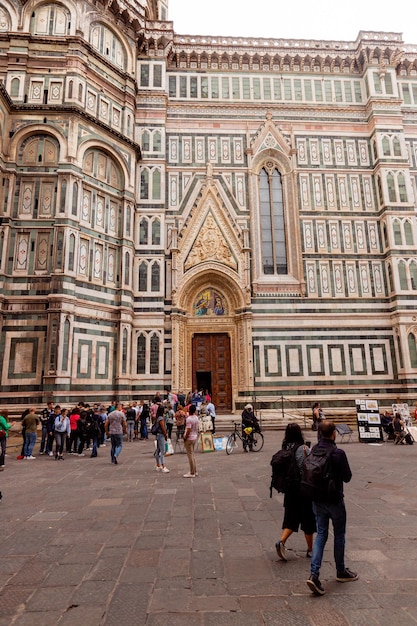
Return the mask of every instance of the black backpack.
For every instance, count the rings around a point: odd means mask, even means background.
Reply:
[[[305,457],[301,473],[300,491],[302,496],[312,501],[323,502],[329,503],[334,501],[337,493],[332,473],[331,460],[331,455],[333,451],[333,447],[322,447],[315,445],[309,455]]]
[[[300,481],[300,471],[295,458],[296,451],[299,446],[297,445],[288,449],[284,448],[275,453],[272,458],[270,463],[272,468],[272,472],[270,488],[270,497],[272,497],[272,490],[275,489],[280,493],[286,493],[299,487]]]

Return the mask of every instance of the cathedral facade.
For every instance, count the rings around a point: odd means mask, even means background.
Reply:
[[[360,32],[355,42],[178,35],[168,16],[168,0],[102,1],[72,0],[0,0],[0,340],[1,403],[43,403],[48,397],[61,402],[147,398],[156,391],[208,388],[219,411],[234,412],[251,400],[266,409],[280,407],[282,398],[297,406],[310,406],[315,399],[337,406],[354,406],[355,397],[370,396],[383,403],[413,402],[417,395],[417,46],[406,45],[398,33]]]

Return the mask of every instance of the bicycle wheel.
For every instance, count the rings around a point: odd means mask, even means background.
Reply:
[[[232,434],[228,437],[226,445],[226,452],[229,456],[237,447],[237,443],[236,436]]]
[[[256,452],[260,451],[263,447],[264,443],[264,438],[262,433],[258,432],[254,432],[252,435],[252,441],[250,446],[250,450]]]

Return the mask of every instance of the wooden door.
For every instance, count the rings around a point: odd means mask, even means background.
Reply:
[[[211,372],[211,391],[212,399],[218,413],[226,413],[232,410],[231,367],[230,342],[230,337],[225,333],[217,334],[196,334],[193,338],[193,391],[197,385],[197,372]]]

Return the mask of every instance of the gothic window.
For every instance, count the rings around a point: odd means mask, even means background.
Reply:
[[[157,200],[161,199],[161,173],[159,169],[155,169],[153,172],[152,177],[152,199]]]
[[[128,252],[125,252],[125,274],[124,279],[125,285],[130,285],[130,256]]]
[[[128,339],[127,328],[123,329],[122,348],[122,373],[126,375],[127,369],[127,355],[128,343]]]
[[[404,224],[404,228],[405,240],[406,244],[409,245],[413,246],[414,245],[414,241],[412,229],[412,224],[407,219]]]
[[[148,169],[143,168],[141,172],[141,180],[140,197],[143,201],[149,198],[149,173]]]
[[[377,176],[377,187],[379,204],[382,205],[383,205],[384,202],[383,197],[382,184],[380,176]]]
[[[394,156],[401,156],[401,146],[398,138],[396,137],[394,137],[393,142],[393,148]]]
[[[143,200],[161,200],[161,171],[159,167],[150,168],[144,167],[141,171],[140,177],[141,181],[140,194],[140,198]]]
[[[139,292],[146,292],[147,290],[147,276],[148,268],[147,264],[144,260],[139,266],[138,279],[138,288]]]
[[[68,318],[67,318],[64,323],[63,343],[62,364],[62,370],[67,372],[68,368],[69,347],[70,329],[70,322]]]
[[[407,193],[406,189],[405,178],[403,174],[399,173],[397,178],[399,195],[400,202],[407,202]]]
[[[152,223],[152,245],[156,245],[159,246],[160,244],[161,236],[160,238],[161,232],[160,233],[161,229],[160,221],[159,219],[155,219]]]
[[[402,369],[404,367],[403,356],[402,348],[400,338],[401,337],[397,336],[397,349],[399,357],[400,367]]]
[[[139,231],[139,241],[140,245],[147,245],[148,243],[148,222],[147,218],[142,218],[140,222]]]
[[[73,98],[73,84],[74,84],[73,80],[71,80],[69,81],[68,90],[68,98]]]
[[[391,293],[394,292],[394,287],[392,271],[391,265],[388,265],[388,277],[389,289]]]
[[[50,351],[49,368],[49,372],[56,372],[57,362],[58,337],[58,324],[57,320],[53,320],[51,326],[51,336]]]
[[[145,374],[146,368],[146,338],[142,333],[137,339],[137,345],[136,374]]]
[[[72,196],[72,214],[73,216],[77,216],[78,196],[78,183],[74,181],[73,185]]]
[[[61,213],[65,212],[66,201],[66,197],[67,183],[64,179],[61,183],[61,190],[60,207],[60,211]]]
[[[417,263],[413,260],[410,264],[409,268],[410,272],[411,286],[412,290],[416,291],[417,289]]]
[[[74,271],[74,264],[75,244],[75,235],[71,234],[69,238],[69,244],[68,265],[68,270],[70,271]]]
[[[152,265],[151,270],[151,291],[154,292],[158,292],[160,289],[160,267],[159,263],[155,261]]]
[[[387,176],[387,184],[388,188],[389,202],[396,202],[396,195],[394,179],[394,178],[391,172]]]
[[[155,333],[151,335],[150,344],[150,374],[159,374],[159,336]]]
[[[398,271],[400,283],[400,289],[404,291],[408,289],[408,285],[405,262],[401,261],[398,264]]]
[[[382,140],[383,155],[386,156],[390,155],[390,143],[388,137],[384,136]]]
[[[153,151],[156,152],[161,152],[161,133],[158,131],[156,131],[153,136]]]
[[[393,223],[394,241],[395,245],[401,245],[402,243],[401,227],[399,221],[395,220]]]
[[[260,210],[261,232],[261,241],[262,263],[264,274],[278,275],[287,273],[287,255],[284,216],[283,193],[281,175],[277,169],[268,167],[268,171],[264,168],[260,171],[259,180]]]
[[[417,368],[417,351],[416,338],[414,334],[413,333],[409,333],[408,338],[408,346],[409,350],[410,362],[412,368]]]
[[[142,150],[145,152],[150,150],[150,136],[148,131],[144,131],[142,135]]]
[[[124,47],[122,43],[114,33],[108,28],[102,24],[96,23],[91,26],[90,33],[90,43],[97,51],[108,59],[113,63],[122,69],[126,69],[126,57]]]
[[[32,15],[31,24],[31,34],[36,35],[43,35],[64,36],[70,33],[71,19],[69,11],[61,5],[52,4],[50,5],[44,5],[34,11]]]

